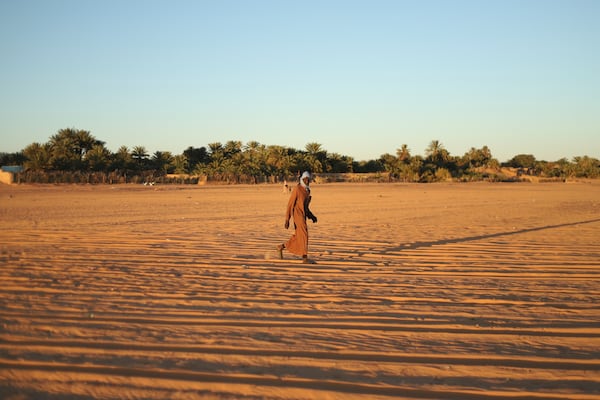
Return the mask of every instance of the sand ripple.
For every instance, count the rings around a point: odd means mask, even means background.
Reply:
[[[292,232],[282,229],[286,198],[277,186],[193,187],[136,187],[0,186],[0,214],[4,227],[0,237],[0,397],[7,399],[81,399],[88,398],[193,399],[353,399],[406,398],[443,399],[600,399],[600,184],[316,185],[312,207],[320,222],[309,226],[311,255],[318,264],[304,265],[293,255],[279,261],[274,247]]]

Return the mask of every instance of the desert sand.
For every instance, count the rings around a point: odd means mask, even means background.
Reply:
[[[283,227],[287,197],[278,185],[234,186],[0,186],[0,398],[5,399],[449,399],[600,399],[600,183],[594,182],[534,184],[314,184],[311,208],[320,221],[309,225],[310,255],[318,264],[307,265],[288,253],[279,261],[275,247],[293,233]]]

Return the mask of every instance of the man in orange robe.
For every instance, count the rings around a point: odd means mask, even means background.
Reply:
[[[283,258],[283,250],[285,249],[294,254],[302,256],[302,263],[315,263],[307,258],[308,249],[308,237],[307,218],[312,220],[315,224],[318,218],[309,210],[309,204],[311,200],[310,189],[309,185],[311,176],[309,172],[304,172],[301,177],[298,185],[293,190],[289,199],[286,212],[285,227],[287,230],[289,227],[289,220],[293,217],[295,231],[291,238],[286,243],[276,246],[279,252],[280,258]]]

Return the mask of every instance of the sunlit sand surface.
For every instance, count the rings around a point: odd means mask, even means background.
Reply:
[[[311,266],[286,252],[280,261],[275,247],[293,232],[283,228],[287,196],[275,185],[211,187],[77,186],[0,186],[0,399],[388,399],[600,399],[600,183],[540,184],[334,184],[314,185],[311,208],[320,221],[309,225]]]

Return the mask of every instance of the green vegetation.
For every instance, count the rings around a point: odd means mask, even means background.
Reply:
[[[571,162],[564,158],[553,162],[539,161],[531,154],[518,154],[502,165],[493,157],[490,149],[486,145],[480,149],[472,148],[462,156],[452,156],[439,141],[433,140],[425,151],[425,156],[412,155],[406,144],[397,149],[395,155],[385,153],[379,159],[358,162],[347,156],[328,152],[318,143],[308,143],[303,150],[275,145],[266,145],[253,141],[243,144],[239,141],[216,142],[200,148],[189,147],[177,156],[167,151],[158,151],[150,156],[144,146],[137,146],[132,149],[123,146],[114,153],[107,149],[104,142],[97,139],[88,131],[70,128],[60,130],[44,144],[32,143],[19,153],[0,153],[0,165],[22,165],[25,170],[17,175],[16,181],[23,183],[197,183],[201,181],[236,183],[248,183],[277,182],[295,177],[299,171],[308,170],[325,178],[334,174],[371,173],[376,180],[410,182],[463,181],[509,181],[521,180],[524,175],[549,180],[564,180],[570,178],[600,178],[600,160],[586,156],[575,157]]]

